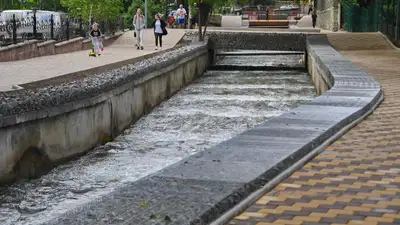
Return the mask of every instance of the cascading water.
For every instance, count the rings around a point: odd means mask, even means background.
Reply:
[[[142,118],[113,141],[72,162],[60,166],[38,179],[26,181],[20,181],[10,186],[0,188],[0,225],[39,224],[77,206],[109,192],[128,181],[134,181],[159,170],[190,155],[203,150],[232,137],[288,110],[312,99],[315,95],[315,90],[306,72],[290,71],[211,71],[207,72],[200,78]],[[300,57],[296,56],[229,56],[217,63],[227,65],[259,65],[298,64]]]

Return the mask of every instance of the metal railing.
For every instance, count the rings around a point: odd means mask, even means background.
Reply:
[[[253,21],[272,20],[288,20],[289,15],[288,13],[274,12],[272,13],[268,11],[259,11],[253,10],[255,11],[242,11],[241,20],[242,18],[242,26],[244,22],[245,21]]]
[[[387,36],[394,44],[400,47],[400,0],[380,0],[379,3],[378,25],[377,29]]]
[[[18,18],[14,14],[10,20],[4,21],[0,21],[0,47],[6,46],[33,39],[40,40],[40,41],[55,40],[59,42],[79,37],[87,37],[91,27],[90,23],[86,22],[81,19],[69,18],[66,16],[58,16],[52,15],[47,19],[41,18],[39,21],[34,14],[32,17]],[[122,16],[120,18],[113,20],[99,22],[101,31],[106,34],[112,34],[116,32],[124,30],[124,20]]]

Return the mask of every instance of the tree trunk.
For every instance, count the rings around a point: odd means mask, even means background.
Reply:
[[[199,41],[204,41],[205,35],[206,30],[212,14],[212,6],[208,4],[202,3],[200,3],[198,4],[199,10],[199,14],[198,12],[199,18]],[[202,30],[202,28],[204,25],[204,30]],[[199,0],[197,1],[199,2]]]
[[[197,0],[197,7],[199,8],[198,13],[198,27],[199,37],[199,41],[203,41],[202,38],[203,34],[202,36],[202,26],[200,20],[201,22],[202,17],[201,8],[199,7],[201,3],[201,0]]]
[[[203,37],[202,36],[202,41],[204,41],[208,25],[213,13],[213,10],[210,10],[209,15],[207,19],[206,23],[204,27],[204,29],[202,33]]]

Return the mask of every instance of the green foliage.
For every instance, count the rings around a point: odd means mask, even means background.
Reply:
[[[246,6],[263,5],[274,5],[276,2],[276,0],[237,0],[239,1],[233,0],[234,4],[232,6],[236,5],[237,4],[241,6]],[[294,0],[294,2],[298,1],[302,1],[300,0]],[[227,2],[232,1],[230,0]]]
[[[353,6],[362,7],[358,1],[359,0],[340,0],[340,1],[342,5]],[[377,1],[379,0],[375,0],[373,1],[367,2],[370,4],[366,6],[368,6],[375,3],[372,2]],[[389,0],[389,2],[396,2],[399,0]]]
[[[68,9],[68,12],[71,17],[80,18],[84,20],[88,21],[89,19],[91,8],[94,16],[95,21],[105,20],[109,20],[118,18],[123,9],[123,0],[61,0],[61,5]]]
[[[31,9],[35,8],[43,10],[55,11],[64,10],[64,9],[61,5],[60,0],[26,0],[22,1],[12,0],[4,0],[0,1],[0,12],[1,10],[14,9]]]
[[[167,5],[167,1],[165,0],[148,0],[147,10],[148,8],[147,23],[148,27],[150,27],[155,18],[154,18],[157,13],[165,14]],[[125,15],[125,24],[129,25],[128,26],[128,27],[132,27],[132,22],[134,14],[135,15],[138,8],[141,8],[144,15],[145,4],[144,0],[133,0]]]

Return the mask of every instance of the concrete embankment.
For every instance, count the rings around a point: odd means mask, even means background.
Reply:
[[[50,219],[46,224],[133,224],[148,225],[167,222],[174,225],[191,224],[208,224],[238,203],[309,154],[317,154],[314,150],[337,137],[335,135],[348,129],[351,124],[374,108],[382,99],[381,87],[373,78],[347,60],[331,47],[326,37],[322,35],[307,36],[306,34],[282,34],[246,32],[210,32],[210,45],[215,50],[247,49],[252,50],[307,51],[307,63],[309,72],[321,95],[306,104],[300,106],[204,151],[200,152],[146,177],[134,182],[130,182],[97,200],[76,208],[54,219]],[[209,60],[206,46],[197,46],[198,49],[204,49],[204,69],[205,69]],[[195,53],[188,51],[187,58]],[[113,128],[117,126],[106,126]]]
[[[143,61],[79,80],[54,86],[45,87],[34,90],[22,90],[0,93],[0,143],[0,181],[5,182],[18,178],[27,178],[34,177],[48,171],[56,163],[86,152],[95,146],[109,141],[128,126],[203,73],[208,66],[209,60],[208,49],[206,44],[185,46]]]
[[[318,147],[323,144],[340,131],[348,129],[348,125],[355,121],[370,110],[381,100],[382,94],[380,85],[366,73],[345,59],[330,46],[325,36],[303,36],[303,41],[293,42],[303,44],[303,49],[307,49],[308,65],[318,69],[311,69],[312,77],[325,76],[332,86],[325,84],[326,89],[320,88],[322,95],[305,104],[287,112],[216,146],[191,156],[156,173],[143,178],[135,182],[129,183],[95,202],[89,203],[45,224],[119,224],[124,223],[148,225],[167,220],[171,224],[205,224],[209,223],[288,168]],[[263,34],[252,35],[243,33],[214,35],[221,49],[237,48],[254,49],[256,43],[248,40],[262,40]],[[301,46],[289,46],[293,50],[302,50]],[[257,50],[269,50],[265,43]],[[146,202],[147,207],[142,206],[140,202]]]

